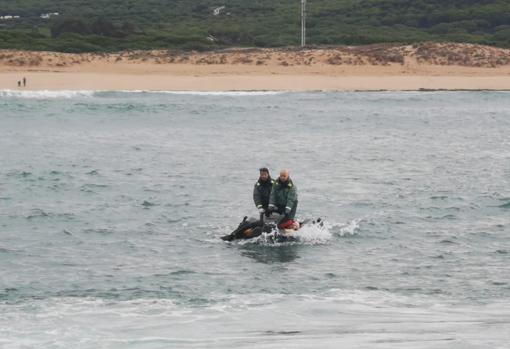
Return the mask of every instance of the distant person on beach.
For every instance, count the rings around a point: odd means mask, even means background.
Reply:
[[[23,77],[23,85],[25,88],[26,84],[26,79],[27,78]]]
[[[21,81],[18,81],[18,87],[21,87]]]
[[[253,198],[255,205],[261,214],[266,213],[269,203],[270,196],[271,192],[274,182],[271,177],[267,168],[264,167],[259,169],[259,173],[260,173],[258,181],[255,183],[253,191]]]
[[[280,171],[279,177],[274,184],[271,193],[268,207],[269,211],[275,211],[281,214],[285,214],[288,221],[293,221],[297,210],[298,200],[297,189],[290,178],[288,170],[284,169]]]

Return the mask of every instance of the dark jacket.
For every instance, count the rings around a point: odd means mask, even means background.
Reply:
[[[270,178],[264,182],[258,181],[255,183],[253,193],[253,199],[255,204],[257,208],[262,208],[267,209],[269,202],[271,191],[275,181]]]
[[[283,211],[287,208],[293,211],[294,215],[297,206],[298,200],[297,189],[290,178],[284,183],[280,182],[280,179],[276,180],[271,193],[269,203],[277,207],[279,211]]]

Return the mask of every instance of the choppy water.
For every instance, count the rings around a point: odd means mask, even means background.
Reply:
[[[0,95],[0,348],[457,348],[508,348],[510,339],[510,94],[505,92],[361,93],[238,93],[21,92],[3,91]],[[254,243],[228,244],[218,238],[231,231],[245,214],[257,215],[250,196],[260,165],[276,171],[288,167],[299,192],[299,218],[323,217],[327,227],[303,231],[301,242],[274,246]]]

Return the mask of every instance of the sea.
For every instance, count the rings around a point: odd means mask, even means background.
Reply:
[[[0,90],[0,349],[57,349],[276,348],[463,349],[484,348],[510,348],[510,92],[463,91],[383,92],[276,92],[16,91]],[[220,238],[234,230],[245,216],[258,216],[251,196],[260,166],[269,168],[274,179],[281,169],[287,169],[298,190],[298,220],[322,218],[324,225],[305,226],[297,233],[298,241],[274,244],[262,239],[226,242]]]

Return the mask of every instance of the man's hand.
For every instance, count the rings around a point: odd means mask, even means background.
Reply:
[[[258,209],[259,213],[260,214],[264,214],[265,212],[264,208],[260,208]]]

